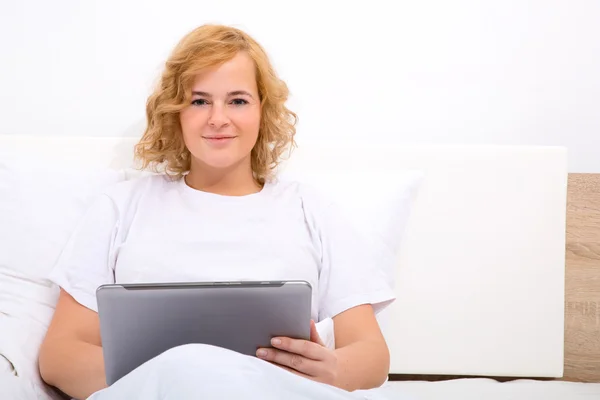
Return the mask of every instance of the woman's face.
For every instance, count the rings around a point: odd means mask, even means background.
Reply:
[[[256,79],[255,66],[251,58],[245,52],[240,52],[231,60],[219,66],[207,70],[197,76],[192,86],[191,104],[180,112],[180,120],[184,142],[194,159],[192,165],[217,169],[231,168],[246,162],[250,168],[250,155],[258,137],[261,115],[261,110]]]

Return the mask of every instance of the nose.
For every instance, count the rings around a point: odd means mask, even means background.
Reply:
[[[228,126],[229,122],[229,119],[226,113],[225,106],[216,104],[211,108],[211,112],[209,118],[208,123],[212,128],[217,129]]]

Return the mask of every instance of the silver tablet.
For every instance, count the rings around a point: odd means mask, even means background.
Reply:
[[[270,347],[270,341],[275,335],[310,340],[311,300],[312,287],[306,281],[282,281],[254,282],[242,281],[237,282],[220,282],[149,284],[114,284],[100,286],[97,291],[97,299],[107,383],[109,386],[145,362],[176,346],[193,343],[209,344],[233,350],[248,355],[254,355],[259,347]]]

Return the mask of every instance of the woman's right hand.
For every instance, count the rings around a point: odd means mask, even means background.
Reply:
[[[310,340],[306,340],[294,339],[286,337],[279,337],[273,338],[272,343],[273,348],[262,348],[257,350],[257,357],[273,363],[293,373],[306,378],[335,386],[338,376],[338,362],[337,355],[334,350],[327,348],[320,337],[316,328],[315,322],[311,319],[310,328]]]

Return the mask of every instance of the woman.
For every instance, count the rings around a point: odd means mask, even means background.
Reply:
[[[275,73],[263,48],[245,33],[232,27],[208,25],[195,29],[181,40],[168,60],[158,86],[147,102],[147,128],[135,151],[144,167],[161,166],[165,173],[121,183],[98,198],[73,235],[50,277],[61,287],[57,308],[40,352],[39,363],[41,375],[47,383],[76,398],[147,398],[165,390],[174,398],[194,397],[213,384],[220,384],[221,397],[235,396],[256,389],[266,398],[296,391],[294,385],[309,385],[315,396],[351,396],[350,391],[377,387],[385,381],[389,368],[389,353],[374,314],[395,299],[363,242],[336,213],[333,206],[302,185],[278,179],[274,173],[283,152],[293,144],[296,116],[284,106],[289,90]],[[312,317],[315,321],[333,318],[336,348],[326,348],[312,324],[311,342],[283,338],[271,348],[258,350],[255,358],[203,345],[188,345],[165,352],[106,389],[95,289],[101,284],[119,282],[217,281],[244,280],[304,279],[313,285]],[[260,379],[244,380],[244,374],[231,373],[234,367],[243,364],[264,376],[279,374],[279,386],[260,384]],[[227,377],[229,384],[223,384],[217,376]]]

